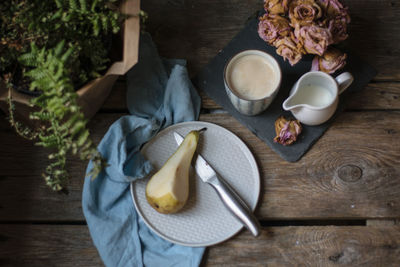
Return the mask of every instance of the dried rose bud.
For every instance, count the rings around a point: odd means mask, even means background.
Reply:
[[[328,45],[332,44],[332,36],[329,30],[325,28],[315,25],[304,26],[300,27],[301,26],[297,24],[294,32],[295,36],[302,44],[307,53],[320,55],[324,54],[327,49]]]
[[[275,41],[273,45],[277,48],[276,50],[277,54],[278,54],[284,58],[284,60],[288,60],[291,65],[292,66],[299,62],[302,57],[302,53],[304,52],[301,45],[292,34],[290,37],[288,36],[280,38]]]
[[[287,36],[291,33],[291,28],[287,19],[282,17],[278,15],[270,15],[265,14],[264,16],[260,18],[260,20],[258,30],[259,36],[265,41],[271,44],[275,41],[278,37]]]
[[[313,0],[295,0],[289,3],[289,17],[293,25],[301,25],[299,26],[310,25],[315,20],[321,18],[322,14],[322,11],[320,6]]]
[[[333,73],[339,69],[343,68],[345,66],[346,62],[347,54],[343,53],[337,49],[331,47],[322,55],[324,56],[315,56],[312,62],[312,66],[311,70],[318,71],[322,71],[326,73]]]
[[[283,117],[281,115],[275,122],[275,127],[276,135],[277,135],[274,139],[274,141],[283,145],[289,145],[293,143],[297,140],[298,135],[300,134],[302,130],[302,126],[298,120],[287,120]]]
[[[264,8],[267,14],[274,15],[280,14],[284,14],[287,12],[288,8],[288,4],[289,0],[265,0],[264,3]]]

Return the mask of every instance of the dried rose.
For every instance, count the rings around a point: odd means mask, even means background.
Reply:
[[[320,6],[313,0],[295,0],[289,3],[289,17],[291,21],[292,25],[298,25],[302,26],[311,24],[314,20],[321,18],[322,14],[322,11]]]
[[[292,38],[288,36],[277,39],[274,43],[274,45],[277,49],[276,52],[286,60],[287,59],[291,65],[292,66],[296,64],[302,57],[302,53],[303,51],[301,47],[301,44],[297,43],[296,40],[292,34]]]
[[[287,12],[288,8],[288,4],[289,0],[265,0],[264,4],[264,8],[267,14],[274,15],[280,14],[284,14]]]
[[[350,18],[347,9],[347,7],[345,7],[341,4],[339,0],[319,0],[320,4],[326,11],[327,16],[329,19],[335,17],[339,16],[345,18],[347,23],[351,22],[350,21]]]
[[[322,71],[326,73],[333,73],[339,69],[341,69],[346,63],[347,54],[343,53],[337,49],[331,47],[322,55],[324,56],[315,56],[312,62],[312,66],[311,70]]]
[[[320,55],[324,54],[327,49],[328,45],[332,43],[332,36],[329,30],[325,28],[315,25],[311,25],[302,27],[296,26],[294,33],[296,38],[302,43],[304,48],[307,53]]]
[[[293,143],[297,140],[298,135],[300,134],[302,130],[302,126],[298,120],[287,120],[283,117],[281,115],[275,122],[275,127],[276,135],[277,135],[274,139],[274,141],[283,145],[289,145]]]
[[[329,21],[328,26],[328,28],[332,36],[333,45],[334,44],[336,44],[348,38],[347,29],[347,21],[345,17],[341,16],[337,16]]]
[[[265,41],[271,44],[275,41],[278,37],[287,36],[291,33],[291,28],[287,19],[282,17],[278,15],[269,15],[265,14],[264,16],[260,18],[258,29],[259,36]]]

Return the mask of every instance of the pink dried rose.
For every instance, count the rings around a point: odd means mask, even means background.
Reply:
[[[284,60],[288,60],[291,66],[295,65],[298,61],[299,62],[302,57],[302,53],[303,51],[301,47],[301,44],[297,43],[296,40],[292,34],[291,38],[290,36],[286,36],[278,39],[274,42],[274,46],[278,49],[276,49],[277,54],[278,54],[284,58]]]
[[[322,58],[330,45],[339,43],[348,38],[347,29],[347,25],[350,21],[347,7],[344,7],[339,0],[264,0],[264,7],[266,14],[260,18],[258,30],[259,36],[268,43],[276,47],[276,52],[286,60],[293,66],[301,59],[303,54],[315,54]],[[327,66],[325,70],[330,70]]]
[[[315,25],[311,25],[307,26],[297,26],[294,32],[296,38],[302,43],[304,48],[306,52],[312,54],[323,55],[327,49],[328,45],[329,45],[333,42],[331,33],[328,29]]]
[[[292,25],[298,25],[302,26],[311,24],[322,16],[322,10],[320,6],[313,0],[295,0],[290,2],[289,7],[289,16]]]
[[[322,55],[324,56],[315,56],[312,62],[312,66],[311,70],[314,71],[322,71],[330,74],[344,67],[346,63],[347,54],[343,53],[337,49],[331,47]]]
[[[348,24],[346,17],[341,16],[337,16],[329,21],[328,24],[328,28],[332,36],[332,40],[333,44],[336,44],[348,38],[347,29],[347,22]]]
[[[339,16],[344,17],[346,17],[345,18],[348,24],[350,22],[350,18],[348,13],[347,8],[342,5],[339,0],[319,0],[320,3],[323,8],[325,9],[326,13],[328,19]]]
[[[287,13],[289,0],[265,0],[264,3],[264,8],[267,14],[271,15],[275,15]]]
[[[293,143],[296,141],[302,130],[302,126],[298,120],[287,120],[283,117],[281,115],[275,122],[275,126],[276,136],[273,141],[281,144],[285,146]]]
[[[287,36],[291,33],[291,28],[287,19],[282,17],[278,15],[269,15],[265,14],[264,16],[260,18],[258,29],[259,36],[265,41],[271,44],[273,44],[278,37]]]

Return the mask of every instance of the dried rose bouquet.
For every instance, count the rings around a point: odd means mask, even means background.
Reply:
[[[347,24],[351,21],[346,8],[337,0],[264,0],[264,8],[266,12],[259,20],[258,32],[260,37],[268,43],[276,47],[276,52],[286,60],[293,66],[301,59],[304,54],[315,54],[312,64],[312,70],[319,70],[328,73],[332,73],[341,68],[345,65],[347,55],[329,45],[333,44],[337,44],[348,37],[347,30]]]

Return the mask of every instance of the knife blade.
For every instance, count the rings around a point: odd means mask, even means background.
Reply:
[[[241,198],[235,191],[223,178],[219,176],[205,159],[199,154],[197,154],[197,158],[195,161],[194,165],[196,172],[203,182],[210,184],[214,188],[218,194],[222,201],[228,209],[254,236],[258,236],[260,233],[260,225],[258,221],[253,214],[251,210]],[[175,141],[179,145],[183,142],[184,138],[176,132],[174,132]]]

